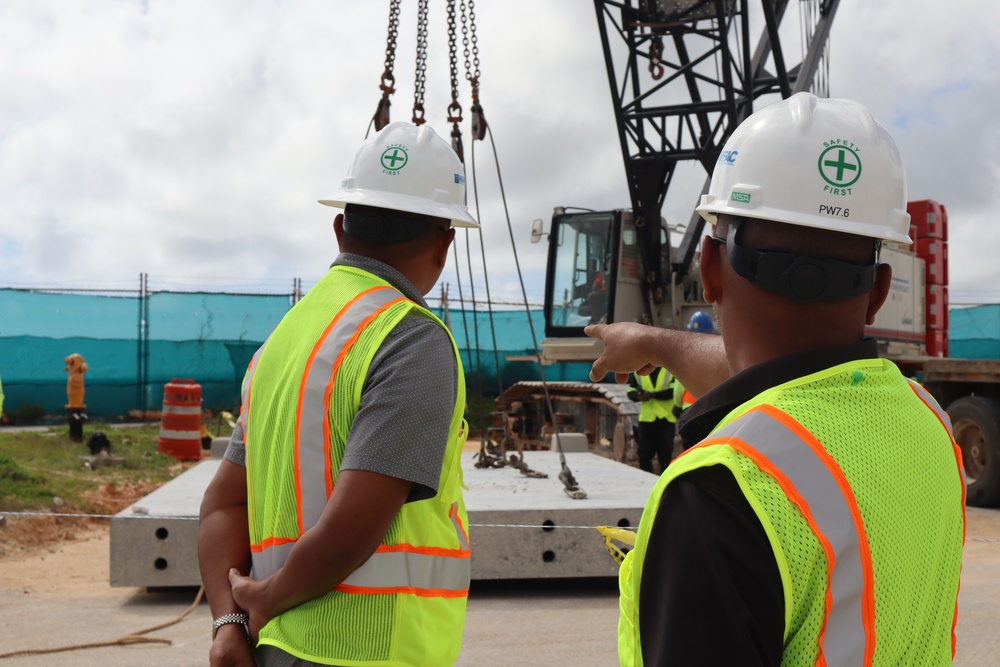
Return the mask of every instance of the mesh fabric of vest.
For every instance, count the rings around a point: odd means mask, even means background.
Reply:
[[[924,405],[892,362],[875,359],[845,364],[773,388],[731,412],[719,426],[728,424],[756,406],[767,403],[789,414],[814,435],[840,466],[850,485],[860,511],[872,556],[876,618],[874,665],[910,665],[951,664],[952,630],[957,598],[964,525],[962,483],[950,437],[933,412]],[[786,624],[783,665],[817,665],[819,638],[824,619],[829,565],[822,546],[802,514],[777,483],[752,460],[727,444],[696,447],[674,461],[654,488],[642,516],[635,547],[623,565],[620,580],[622,596],[618,648],[624,664],[642,665],[637,620],[642,563],[649,531],[667,485],[683,473],[706,465],[726,465],[734,474],[773,545],[784,589]]]
[[[292,540],[299,536],[293,454],[298,392],[313,347],[335,315],[361,291],[389,283],[359,269],[337,265],[286,315],[268,340],[252,377],[247,435],[247,463],[251,542],[257,544],[269,537]],[[434,598],[403,594],[353,594],[333,591],[274,618],[260,631],[260,643],[272,644],[296,656],[313,662],[348,665],[397,665],[402,666],[452,664],[457,656],[465,615],[466,598]],[[464,372],[456,349],[458,391],[438,493],[434,498],[405,504],[394,520],[381,544],[394,545],[401,543],[455,549],[459,547],[448,511],[452,502],[459,502],[459,515],[463,526],[469,525],[456,478],[460,476],[459,459],[464,408]],[[444,325],[431,313],[406,299],[385,309],[360,332],[338,369],[329,403],[330,473],[335,486],[347,436],[360,403],[362,387],[373,357],[389,332],[406,314],[415,311]],[[254,446],[267,441],[268,447]]]

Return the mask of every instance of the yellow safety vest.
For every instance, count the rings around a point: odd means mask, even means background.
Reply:
[[[673,414],[673,407],[674,403],[672,399],[651,399],[641,402],[639,418],[639,422],[651,422],[657,419],[666,419],[671,422],[675,422],[676,418]],[[672,377],[668,370],[662,367],[655,384],[652,380],[650,375],[636,375],[641,390],[650,393],[662,391],[669,386]]]
[[[254,578],[263,579],[281,567],[298,538],[317,522],[336,483],[348,433],[360,403],[362,386],[373,357],[390,331],[406,314],[416,311],[444,326],[433,314],[409,300],[384,281],[360,269],[337,265],[288,313],[252,360],[244,381],[244,410],[240,417],[245,430],[248,494],[248,513]],[[460,455],[466,435],[464,418],[465,386],[461,361],[452,338],[458,372],[457,398],[436,497],[403,505],[375,553],[332,591],[273,618],[260,632],[260,643],[273,645],[307,661],[341,665],[439,666],[454,664],[460,649],[470,577],[470,547],[467,533],[468,519],[461,491]]]
[[[847,363],[772,388],[730,413],[706,439],[674,460],[654,487],[641,518],[634,549],[627,555],[620,571],[619,657],[622,666],[643,665],[639,629],[639,595],[646,546],[665,488],[680,475],[703,466],[725,465],[733,474],[771,542],[783,587],[785,615],[783,666],[849,665],[952,664],[964,530],[965,485],[960,450],[952,438],[949,417],[922,387],[904,378],[889,360],[872,359]]]

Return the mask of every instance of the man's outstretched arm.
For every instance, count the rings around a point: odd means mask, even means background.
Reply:
[[[721,336],[678,330],[660,328],[636,323],[621,322],[610,324],[595,324],[584,328],[585,333],[604,342],[604,351],[591,368],[590,379],[595,382],[602,380],[608,372],[614,372],[618,383],[627,383],[629,373],[649,374],[656,367],[666,368],[697,398],[731,376]]]

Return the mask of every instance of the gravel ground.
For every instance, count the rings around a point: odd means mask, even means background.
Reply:
[[[30,554],[0,560],[0,653],[112,642],[118,638],[177,619],[195,601],[196,590],[149,591],[141,588],[112,588],[109,584],[109,538],[107,526],[91,526],[72,539]],[[458,667],[489,667],[497,665],[600,667],[617,664],[616,651],[617,593],[611,581],[583,583],[546,582],[541,586],[476,586],[470,595],[466,631]],[[964,561],[956,665],[966,667],[996,665],[1000,649],[996,620],[1000,615],[1000,510],[969,509],[968,541]],[[82,667],[135,667],[153,665],[201,667],[207,664],[211,620],[207,605],[201,601],[182,621],[144,636],[171,642],[83,648],[68,652],[0,658],[0,667],[48,667],[56,663]]]

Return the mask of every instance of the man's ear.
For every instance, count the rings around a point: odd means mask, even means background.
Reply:
[[[342,247],[341,239],[344,232],[343,223],[344,218],[343,214],[337,214],[334,219],[333,226],[335,234],[339,247]]]
[[[436,256],[437,266],[442,269],[447,262],[448,256],[448,252],[454,239],[456,232],[455,228],[449,228],[447,231],[441,234],[441,238],[438,243]]]
[[[702,245],[700,257],[700,267],[701,279],[706,303],[713,304],[718,300],[719,295],[721,271],[719,246],[709,236],[705,236],[702,241]]]
[[[891,284],[892,270],[890,264],[883,263],[878,266],[874,285],[869,295],[869,299],[866,317],[866,324],[870,326],[874,323],[875,316],[884,303],[888,295]]]

